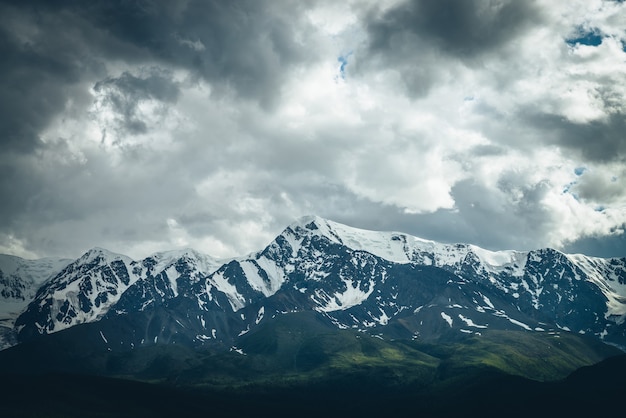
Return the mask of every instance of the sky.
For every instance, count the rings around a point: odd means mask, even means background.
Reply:
[[[230,0],[102,0],[0,1],[0,252],[25,257],[77,257],[92,247],[101,247],[139,259],[157,251],[190,247],[222,259],[260,250],[299,217],[313,214],[358,228],[401,232],[446,243],[471,243],[490,250],[551,248],[602,257],[626,257],[626,3],[606,0],[371,0],[334,1]]]

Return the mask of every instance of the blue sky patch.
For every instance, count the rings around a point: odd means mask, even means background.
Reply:
[[[603,37],[600,31],[596,29],[590,30],[584,30],[580,27],[576,37],[566,39],[566,43],[573,46],[578,44],[592,46],[599,46],[602,42]]]
[[[346,67],[348,63],[348,59],[352,53],[353,52],[349,52],[349,53],[342,55],[337,58],[337,61],[341,64],[339,70],[339,74],[342,79],[345,79],[345,67]]]

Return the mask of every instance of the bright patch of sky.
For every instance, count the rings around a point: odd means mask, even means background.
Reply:
[[[337,59],[340,64],[339,71],[340,77],[343,79],[347,78],[346,77],[346,67],[348,64],[348,59],[352,53],[353,52],[347,53],[349,54],[339,56]]]
[[[602,42],[603,36],[599,32],[595,30],[587,31],[581,30],[577,35],[577,37],[566,39],[567,43],[573,46],[577,44],[592,46],[599,46]]]

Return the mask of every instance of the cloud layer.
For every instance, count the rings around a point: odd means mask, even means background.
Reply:
[[[64,1],[5,1],[0,4],[0,194],[0,251],[28,257],[54,255],[75,256],[95,245],[141,258],[153,251],[188,246],[224,258],[260,249],[295,218],[313,213],[361,228],[405,231],[426,238],[450,242],[469,242],[491,249],[552,247],[602,256],[625,256],[626,198],[626,4],[605,0],[567,2],[494,0],[302,2],[280,1]]]

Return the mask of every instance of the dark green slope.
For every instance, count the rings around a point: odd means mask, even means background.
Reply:
[[[626,384],[623,378],[626,373],[626,355],[622,355],[582,369],[559,381],[551,382],[540,382],[492,371],[473,376],[468,375],[445,388],[423,392],[410,387],[385,388],[365,385],[358,379],[330,385],[314,384],[290,387],[239,390],[231,389],[193,389],[99,377],[63,374],[25,375],[1,375],[3,386],[0,392],[0,416],[16,418],[46,418],[173,417],[245,417],[249,416],[294,417],[376,417],[389,416],[412,417],[456,417],[460,416],[501,417],[515,417],[598,416],[619,410]]]
[[[131,350],[109,351],[96,348],[76,335],[93,335],[92,324],[78,326],[0,352],[0,417],[194,417],[297,416],[352,417],[410,416],[421,417],[461,416],[555,416],[603,407],[620,399],[618,395],[626,389],[626,356],[618,349],[578,334],[486,330],[480,335],[443,334],[438,342],[413,340],[385,340],[375,335],[348,329],[332,329],[323,315],[310,311],[272,317],[239,338],[230,352],[221,348],[199,350],[177,344],[145,346]]]
[[[16,373],[41,373],[45,372],[86,374],[174,384],[179,386],[220,388],[227,387],[288,387],[357,379],[366,385],[397,387],[408,386],[419,388],[445,384],[479,373],[495,372],[542,381],[559,380],[581,367],[590,365],[623,352],[594,339],[568,332],[550,333],[486,330],[481,335],[443,334],[438,342],[411,340],[384,340],[375,335],[348,329],[340,330],[330,327],[323,316],[315,312],[305,311],[268,319],[248,333],[239,337],[230,351],[217,348],[194,349],[180,344],[146,346],[130,350],[108,351],[78,336],[98,334],[89,330],[97,324],[80,325],[0,352],[0,370]]]
[[[226,353],[199,353],[193,366],[172,377],[180,385],[219,387],[252,387],[267,386],[276,387],[319,384],[327,385],[333,382],[359,380],[362,386],[426,388],[432,386],[443,386],[469,376],[488,373],[499,373],[541,381],[560,380],[578,368],[596,363],[608,357],[621,354],[620,350],[601,343],[594,339],[570,333],[542,333],[519,331],[486,331],[481,335],[456,336],[452,339],[444,338],[438,343],[424,343],[417,340],[386,340],[354,330],[331,330],[312,312],[302,312],[296,314],[280,316],[263,324],[253,331],[240,337],[235,348],[246,354],[233,351]]]

